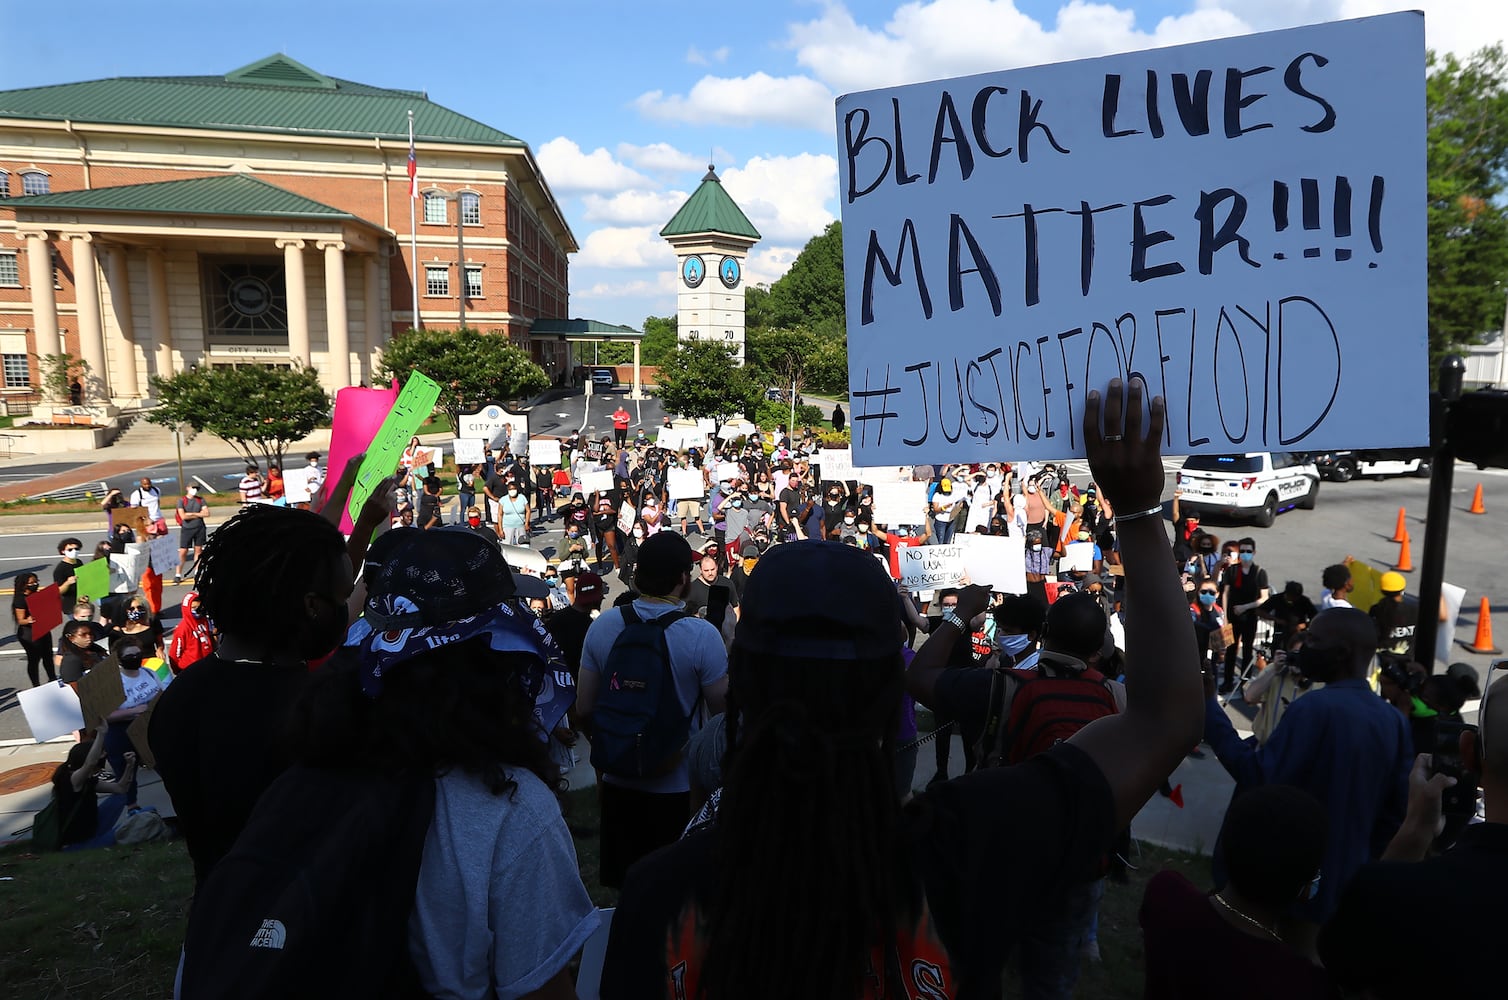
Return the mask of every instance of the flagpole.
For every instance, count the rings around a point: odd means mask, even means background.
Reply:
[[[416,195],[417,186],[415,176],[410,174],[410,200],[411,274],[412,320],[412,327],[416,329],[423,328],[419,310],[419,296],[417,283],[419,263],[417,252]],[[410,143],[410,155],[413,156],[414,144],[414,133],[413,110],[408,110],[408,127]]]

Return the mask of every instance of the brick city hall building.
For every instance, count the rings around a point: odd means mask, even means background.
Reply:
[[[0,91],[0,400],[31,401],[39,394],[39,359],[67,351],[88,363],[87,401],[128,406],[149,394],[149,378],[194,366],[251,363],[313,366],[329,390],[370,381],[378,352],[391,336],[415,325],[413,288],[423,325],[455,326],[463,313],[467,325],[507,334],[555,379],[569,374],[567,339],[539,331],[568,317],[568,257],[578,246],[526,143],[430,101],[423,94],[332,79],[279,54],[220,76],[122,78]],[[413,112],[419,199],[411,228],[408,114]]]

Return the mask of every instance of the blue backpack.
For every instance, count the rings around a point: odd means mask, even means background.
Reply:
[[[592,717],[591,764],[600,771],[620,778],[639,779],[661,776],[674,769],[690,732],[690,716],[684,711],[677,694],[666,636],[668,626],[688,616],[679,609],[645,621],[629,604],[622,607],[624,627],[611,648],[602,672],[601,688]]]

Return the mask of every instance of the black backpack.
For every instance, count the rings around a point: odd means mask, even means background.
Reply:
[[[283,773],[261,797],[245,829],[196,894],[188,926],[181,994],[182,998],[424,997],[408,948],[408,928],[425,840],[434,813],[434,777],[428,772],[394,776],[371,772],[294,767]]]
[[[688,616],[679,609],[644,621],[629,604],[622,607],[624,628],[613,644],[603,669],[599,694],[592,718],[591,762],[594,767],[613,776],[634,779],[664,775],[676,765],[689,736],[690,720],[677,695],[666,636],[668,626]]]

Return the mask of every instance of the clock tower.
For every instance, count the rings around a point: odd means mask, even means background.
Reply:
[[[750,249],[762,237],[724,189],[712,164],[699,186],[659,233],[677,250],[677,300],[678,338],[682,341],[711,339],[733,347],[738,364],[744,363],[745,329],[744,263]]]

